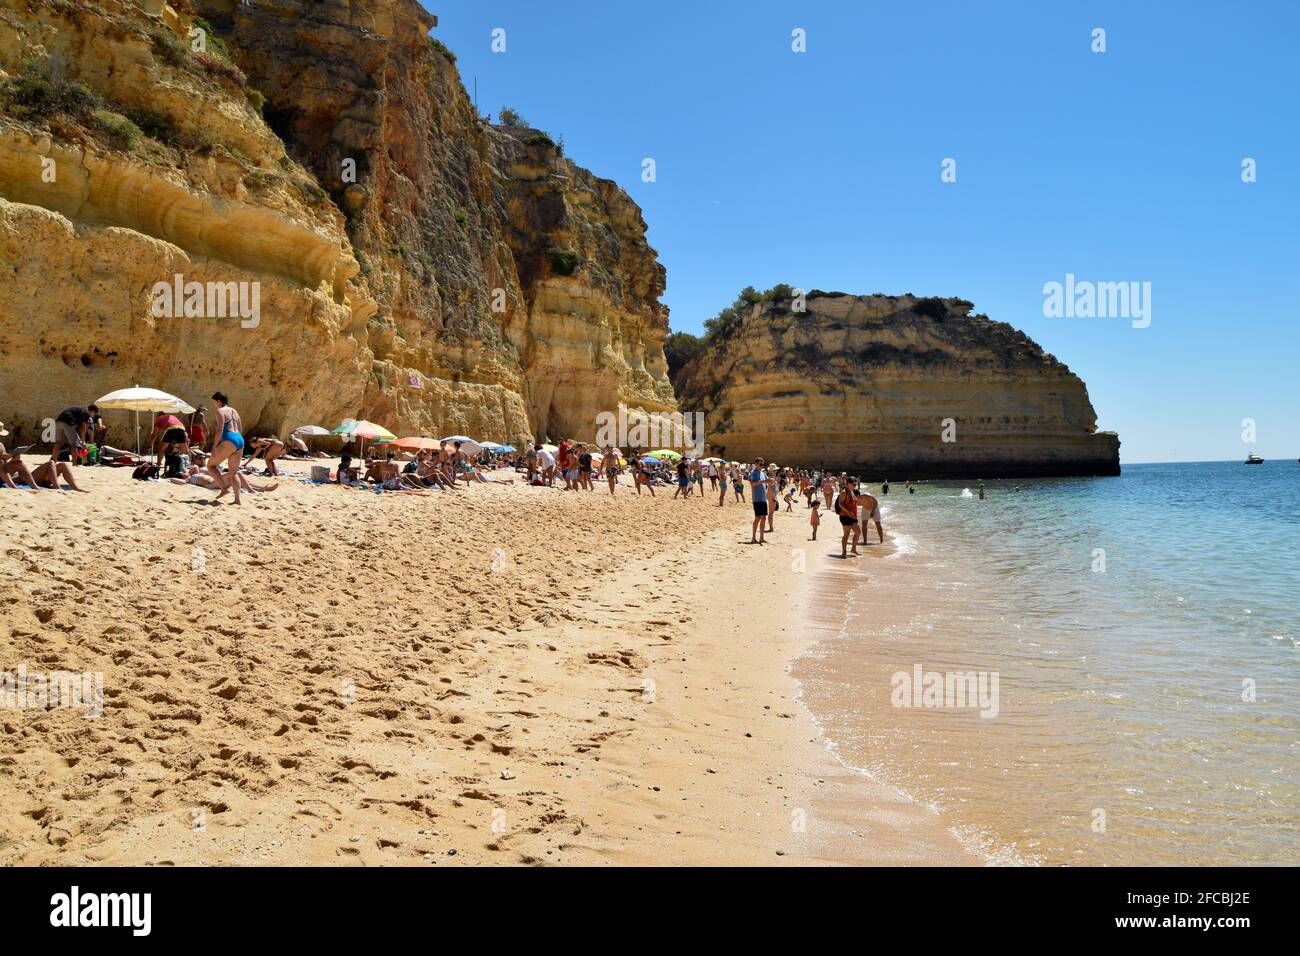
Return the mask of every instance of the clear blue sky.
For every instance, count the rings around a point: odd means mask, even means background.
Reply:
[[[434,33],[455,52],[467,90],[476,82],[481,112],[512,106],[538,128],[563,136],[568,156],[623,185],[644,209],[650,240],[667,268],[672,327],[694,333],[742,288],[786,282],[807,289],[962,296],[990,315],[1024,330],[1086,380],[1102,427],[1120,432],[1124,462],[1300,457],[1300,294],[1300,134],[1297,122],[1299,2],[943,2],[896,4],[863,0],[662,2],[551,0],[424,0],[441,21]],[[1095,281],[1146,281],[1152,283],[1152,325],[1134,330],[1127,319],[1044,318],[1042,287],[1068,273]],[[1258,443],[1242,444],[1241,420],[1256,420]],[[807,53],[791,52],[791,30],[806,29]],[[941,161],[957,161],[957,183],[940,182]],[[1258,182],[1241,182],[1244,157],[1257,160]],[[657,182],[641,182],[642,158],[656,159]],[[1093,28],[1105,28],[1107,53],[1091,52]],[[506,53],[491,52],[491,31],[506,30]]]

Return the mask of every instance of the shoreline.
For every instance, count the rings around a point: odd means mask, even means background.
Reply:
[[[821,564],[831,563],[815,551],[826,541],[807,542],[806,514],[795,510],[776,520],[777,538],[738,574],[736,565],[715,566],[707,559],[745,548],[742,528],[718,530],[702,553],[711,569],[694,582],[693,593],[713,596],[685,639],[688,659],[664,653],[646,668],[662,698],[650,719],[656,734],[698,743],[687,755],[663,748],[627,754],[624,766],[638,781],[669,780],[684,802],[699,801],[702,789],[716,788],[708,803],[698,803],[690,831],[680,831],[675,815],[655,827],[645,818],[626,836],[627,848],[619,863],[662,863],[664,840],[671,840],[672,862],[690,865],[812,865],[982,865],[982,861],[959,842],[939,816],[893,786],[875,780],[841,761],[803,696],[802,685],[794,673],[800,659],[826,637],[824,621],[810,623],[809,592]],[[809,573],[790,573],[794,548],[804,548]],[[727,695],[702,702],[696,695],[703,680],[705,691]],[[648,800],[647,807],[669,809],[669,801]],[[665,688],[681,688],[678,698]],[[788,533],[794,544],[781,543]]]

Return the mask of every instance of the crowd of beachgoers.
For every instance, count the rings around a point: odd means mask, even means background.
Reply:
[[[614,496],[626,475],[637,496],[673,488],[673,499],[743,503],[748,499],[753,511],[750,543],[764,545],[784,501],[786,513],[799,501],[815,541],[824,511],[836,515],[841,529],[841,556],[858,555],[858,543],[867,544],[873,523],[880,543],[884,541],[879,499],[850,474],[777,465],[758,458],[749,463],[715,457],[690,457],[669,448],[647,452],[595,446],[567,439],[556,445],[535,441],[523,449],[458,436],[452,439],[395,438],[388,433],[367,442],[365,429],[352,428],[329,433],[315,428],[314,434],[348,434],[335,467],[313,464],[309,481],[362,491],[418,495],[461,490],[474,483],[524,483],[531,486],[589,492],[604,484]],[[213,416],[204,405],[186,415],[163,411],[153,415],[143,456],[108,444],[108,427],[97,405],[68,407],[54,419],[50,458],[30,468],[21,458],[33,445],[7,450],[0,440],[0,481],[11,488],[88,490],[78,482],[73,465],[131,467],[136,478],[194,486],[215,492],[214,504],[229,495],[237,505],[242,495],[275,492],[278,479],[283,473],[276,463],[285,458],[333,460],[331,455],[311,449],[300,430],[290,434],[288,442],[276,437],[245,437],[242,420],[223,392],[213,394]],[[10,434],[0,422],[0,439]],[[890,493],[887,479],[880,492]]]

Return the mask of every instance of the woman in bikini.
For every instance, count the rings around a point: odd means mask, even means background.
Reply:
[[[847,558],[849,554],[849,539],[852,535],[852,555],[858,556],[857,546],[860,536],[857,512],[857,500],[848,479],[841,479],[839,495],[835,498],[834,506],[842,527],[842,558]]]
[[[233,487],[235,505],[240,503],[240,483],[233,478],[237,473],[241,463],[245,444],[242,432],[242,422],[237,411],[228,404],[227,395],[217,391],[212,397],[216,408],[216,424],[220,424],[220,432],[214,438],[214,446],[206,469],[217,482],[220,490],[217,496],[218,501]],[[232,477],[228,485],[220,469],[221,463],[226,463]]]
[[[265,476],[278,478],[279,474],[274,462],[283,455],[286,447],[283,441],[273,438],[259,438],[254,440],[254,461],[259,456],[263,457],[265,468]]]

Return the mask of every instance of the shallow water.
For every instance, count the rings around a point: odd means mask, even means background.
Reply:
[[[1300,831],[1300,463],[1276,460],[1259,466],[1230,463],[1128,466],[1119,478],[987,481],[988,501],[963,493],[974,484],[926,483],[910,496],[900,482],[884,498],[886,531],[899,543],[898,554],[859,562],[862,573],[836,590],[812,588],[813,599],[843,607],[841,627],[795,667],[806,698],[844,761],[898,786],[940,810],[964,840],[992,862],[1058,864],[1295,863]],[[918,664],[926,674],[983,673],[986,691],[997,688],[996,707],[952,695],[904,700]]]

